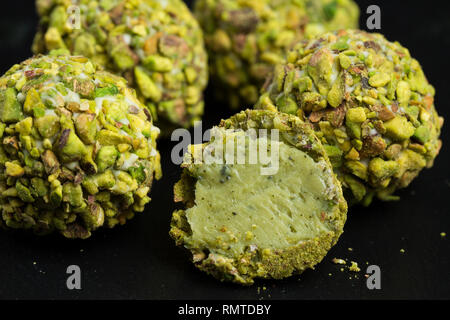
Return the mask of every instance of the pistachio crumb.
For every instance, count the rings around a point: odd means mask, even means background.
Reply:
[[[358,268],[358,263],[353,261],[351,261],[351,266],[349,268],[350,271],[355,272],[359,272],[361,271],[359,267]]]
[[[335,264],[339,264],[344,265],[346,264],[346,261],[343,259],[337,258],[333,258],[332,262]]]

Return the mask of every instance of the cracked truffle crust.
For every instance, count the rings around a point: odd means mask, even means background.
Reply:
[[[39,29],[33,45],[33,53],[45,53],[55,49],[68,50],[75,55],[83,55],[107,69],[126,78],[130,86],[136,89],[138,96],[151,111],[155,121],[161,129],[163,135],[168,135],[174,127],[190,127],[194,122],[201,119],[204,107],[203,94],[208,79],[207,58],[201,29],[189,10],[181,0],[154,1],[150,0],[37,0],[36,4],[40,18]],[[79,9],[80,19],[80,29],[73,28],[68,22],[71,7]]]
[[[346,199],[351,203],[370,204],[374,196],[382,200],[394,200],[399,198],[392,195],[397,189],[406,187],[424,167],[431,167],[441,147],[440,132],[444,119],[438,116],[434,104],[434,89],[428,82],[418,61],[411,57],[409,51],[397,42],[389,42],[382,35],[356,30],[342,30],[332,33],[327,33],[313,40],[299,42],[288,55],[286,64],[277,66],[273,76],[266,84],[255,108],[280,111],[296,115],[311,124],[324,146],[346,193]]]
[[[55,230],[69,238],[88,238],[95,229],[103,226],[108,227],[123,224],[137,212],[142,212],[146,203],[150,201],[148,194],[154,177],[159,178],[161,174],[159,153],[156,148],[156,139],[160,130],[153,125],[150,113],[137,99],[133,90],[126,87],[124,79],[104,71],[84,57],[65,56],[37,56],[15,65],[0,78],[0,226],[17,229],[28,229],[40,234],[46,234]]]
[[[279,170],[272,175],[260,175],[261,164],[193,164],[190,160],[198,158],[198,152],[193,151],[186,156],[181,180],[174,186],[175,202],[184,202],[186,209],[173,212],[170,234],[177,244],[191,251],[195,266],[219,279],[249,285],[257,278],[272,278],[279,279],[300,273],[320,262],[342,233],[346,217],[347,207],[339,182],[334,174],[323,147],[310,128],[295,116],[274,112],[258,110],[246,110],[237,114],[213,129],[222,132],[225,140],[245,137],[246,145],[239,145],[247,151],[251,140],[267,142],[266,148],[273,149],[278,142],[279,152]],[[260,134],[258,129],[279,129],[280,141],[273,141]],[[215,153],[222,141],[213,139],[200,148]],[[257,136],[247,134],[254,128]]]
[[[234,109],[244,109],[252,106],[257,101],[260,89],[276,64],[284,61],[285,55],[292,45],[300,40],[313,37],[324,32],[345,28],[358,28],[359,11],[357,5],[351,0],[257,0],[196,0],[194,10],[195,14],[203,30],[205,37],[205,44],[208,51],[211,77],[215,86],[215,91],[219,98],[227,102]]]

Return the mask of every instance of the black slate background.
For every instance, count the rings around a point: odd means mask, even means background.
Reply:
[[[172,187],[179,177],[180,170],[170,162],[170,151],[174,143],[162,140],[159,144],[163,159],[164,178],[154,185],[151,196],[153,200],[144,214],[139,215],[124,227],[96,232],[93,237],[85,241],[70,241],[58,236],[38,237],[20,232],[0,232],[0,299],[271,299],[450,299],[450,214],[449,210],[450,172],[449,126],[445,125],[442,134],[444,146],[433,168],[425,171],[406,189],[399,192],[403,201],[392,203],[375,202],[370,208],[355,207],[350,209],[345,231],[339,242],[315,270],[281,281],[258,281],[253,287],[243,287],[219,282],[195,269],[181,249],[175,247],[168,235],[170,216],[175,207],[172,201]],[[402,1],[358,0],[361,10],[361,26],[365,26],[366,9],[369,4],[379,4],[382,14],[382,31],[389,40],[397,40],[410,49],[412,55],[420,61],[430,81],[437,89],[436,104],[439,114],[450,120],[449,104],[450,100],[449,75],[450,71],[450,31],[449,6],[443,1]],[[37,22],[33,1],[2,1],[0,8],[0,73],[4,72],[12,65],[30,56],[30,47]],[[363,271],[357,275],[348,271],[340,272],[341,266],[331,263],[333,256],[356,261],[365,272],[366,263],[380,265],[382,276],[382,290],[367,290]],[[221,102],[213,100],[208,89],[204,128],[209,127],[230,114]],[[69,291],[66,287],[66,267],[72,264],[80,265],[82,272],[82,291]],[[441,239],[440,232],[448,232],[448,236]]]

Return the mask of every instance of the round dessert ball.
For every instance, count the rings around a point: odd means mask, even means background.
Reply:
[[[196,0],[195,5],[195,14],[203,29],[210,62],[210,73],[214,83],[217,95],[229,103],[230,107],[243,109],[247,107],[252,107],[258,98],[260,88],[276,64],[284,61],[286,52],[295,43],[302,39],[312,37],[323,32],[345,28],[358,28],[359,9],[353,0],[246,0],[242,1],[230,0]]]
[[[201,29],[185,4],[179,0],[154,1],[150,0],[110,0],[106,1],[76,0],[37,0],[37,8],[40,18],[39,29],[32,48],[35,53],[44,53],[57,49],[69,50],[73,55],[83,55],[110,71],[122,76],[128,80],[128,85],[136,89],[138,96],[150,110],[155,121],[161,128],[162,134],[167,135],[175,127],[188,127],[201,118],[204,108],[203,93],[208,79],[207,58]]]
[[[137,212],[142,212],[146,203],[150,201],[148,194],[154,177],[161,177],[160,157],[156,147],[156,139],[160,130],[152,124],[151,114],[137,99],[134,90],[127,88],[125,79],[104,71],[82,56],[45,56],[39,55],[15,65],[0,78],[0,226],[15,229],[29,229],[39,234],[46,234],[56,230],[67,238],[86,238],[99,227],[113,227],[118,224],[123,224]]]
[[[310,127],[295,116],[264,110],[245,110],[222,122],[211,130],[212,141],[202,145],[191,146],[183,164],[182,178],[175,186],[175,201],[184,203],[186,208],[173,212],[170,234],[177,244],[186,248],[192,253],[192,259],[196,267],[223,281],[230,281],[246,285],[252,284],[255,278],[270,278],[279,279],[300,273],[320,262],[342,233],[346,219],[347,207],[340,184],[333,170],[323,146]],[[270,163],[262,158],[260,152],[270,154]],[[230,150],[235,150],[233,160],[226,160]],[[242,155],[246,161],[237,160]],[[257,159],[256,150],[260,153]]]
[[[256,107],[296,114],[312,126],[323,143],[347,194],[347,201],[358,202],[368,205],[374,196],[382,200],[394,200],[399,197],[392,195],[397,189],[407,187],[423,168],[431,166],[441,147],[440,130],[444,119],[438,116],[434,106],[434,88],[428,82],[418,61],[411,57],[409,51],[397,42],[389,42],[382,35],[355,30],[348,30],[325,34],[313,40],[299,42],[288,55],[286,64],[277,66],[272,78],[265,86]]]

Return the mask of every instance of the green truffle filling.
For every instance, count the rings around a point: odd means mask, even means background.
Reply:
[[[333,232],[329,225],[323,222],[325,214],[330,211],[330,191],[333,187],[325,163],[318,163],[304,152],[279,141],[279,169],[275,175],[261,175],[259,164],[205,165],[190,167],[189,171],[196,180],[195,189],[196,205],[185,212],[193,235],[185,241],[188,247],[207,248],[212,252],[228,256],[237,256],[243,253],[248,246],[255,246],[262,249],[268,248],[282,249],[299,244],[303,241],[317,237],[322,233]],[[272,147],[270,139],[267,143],[268,148]],[[248,140],[245,147],[248,153]],[[258,143],[265,139],[259,138]]]

